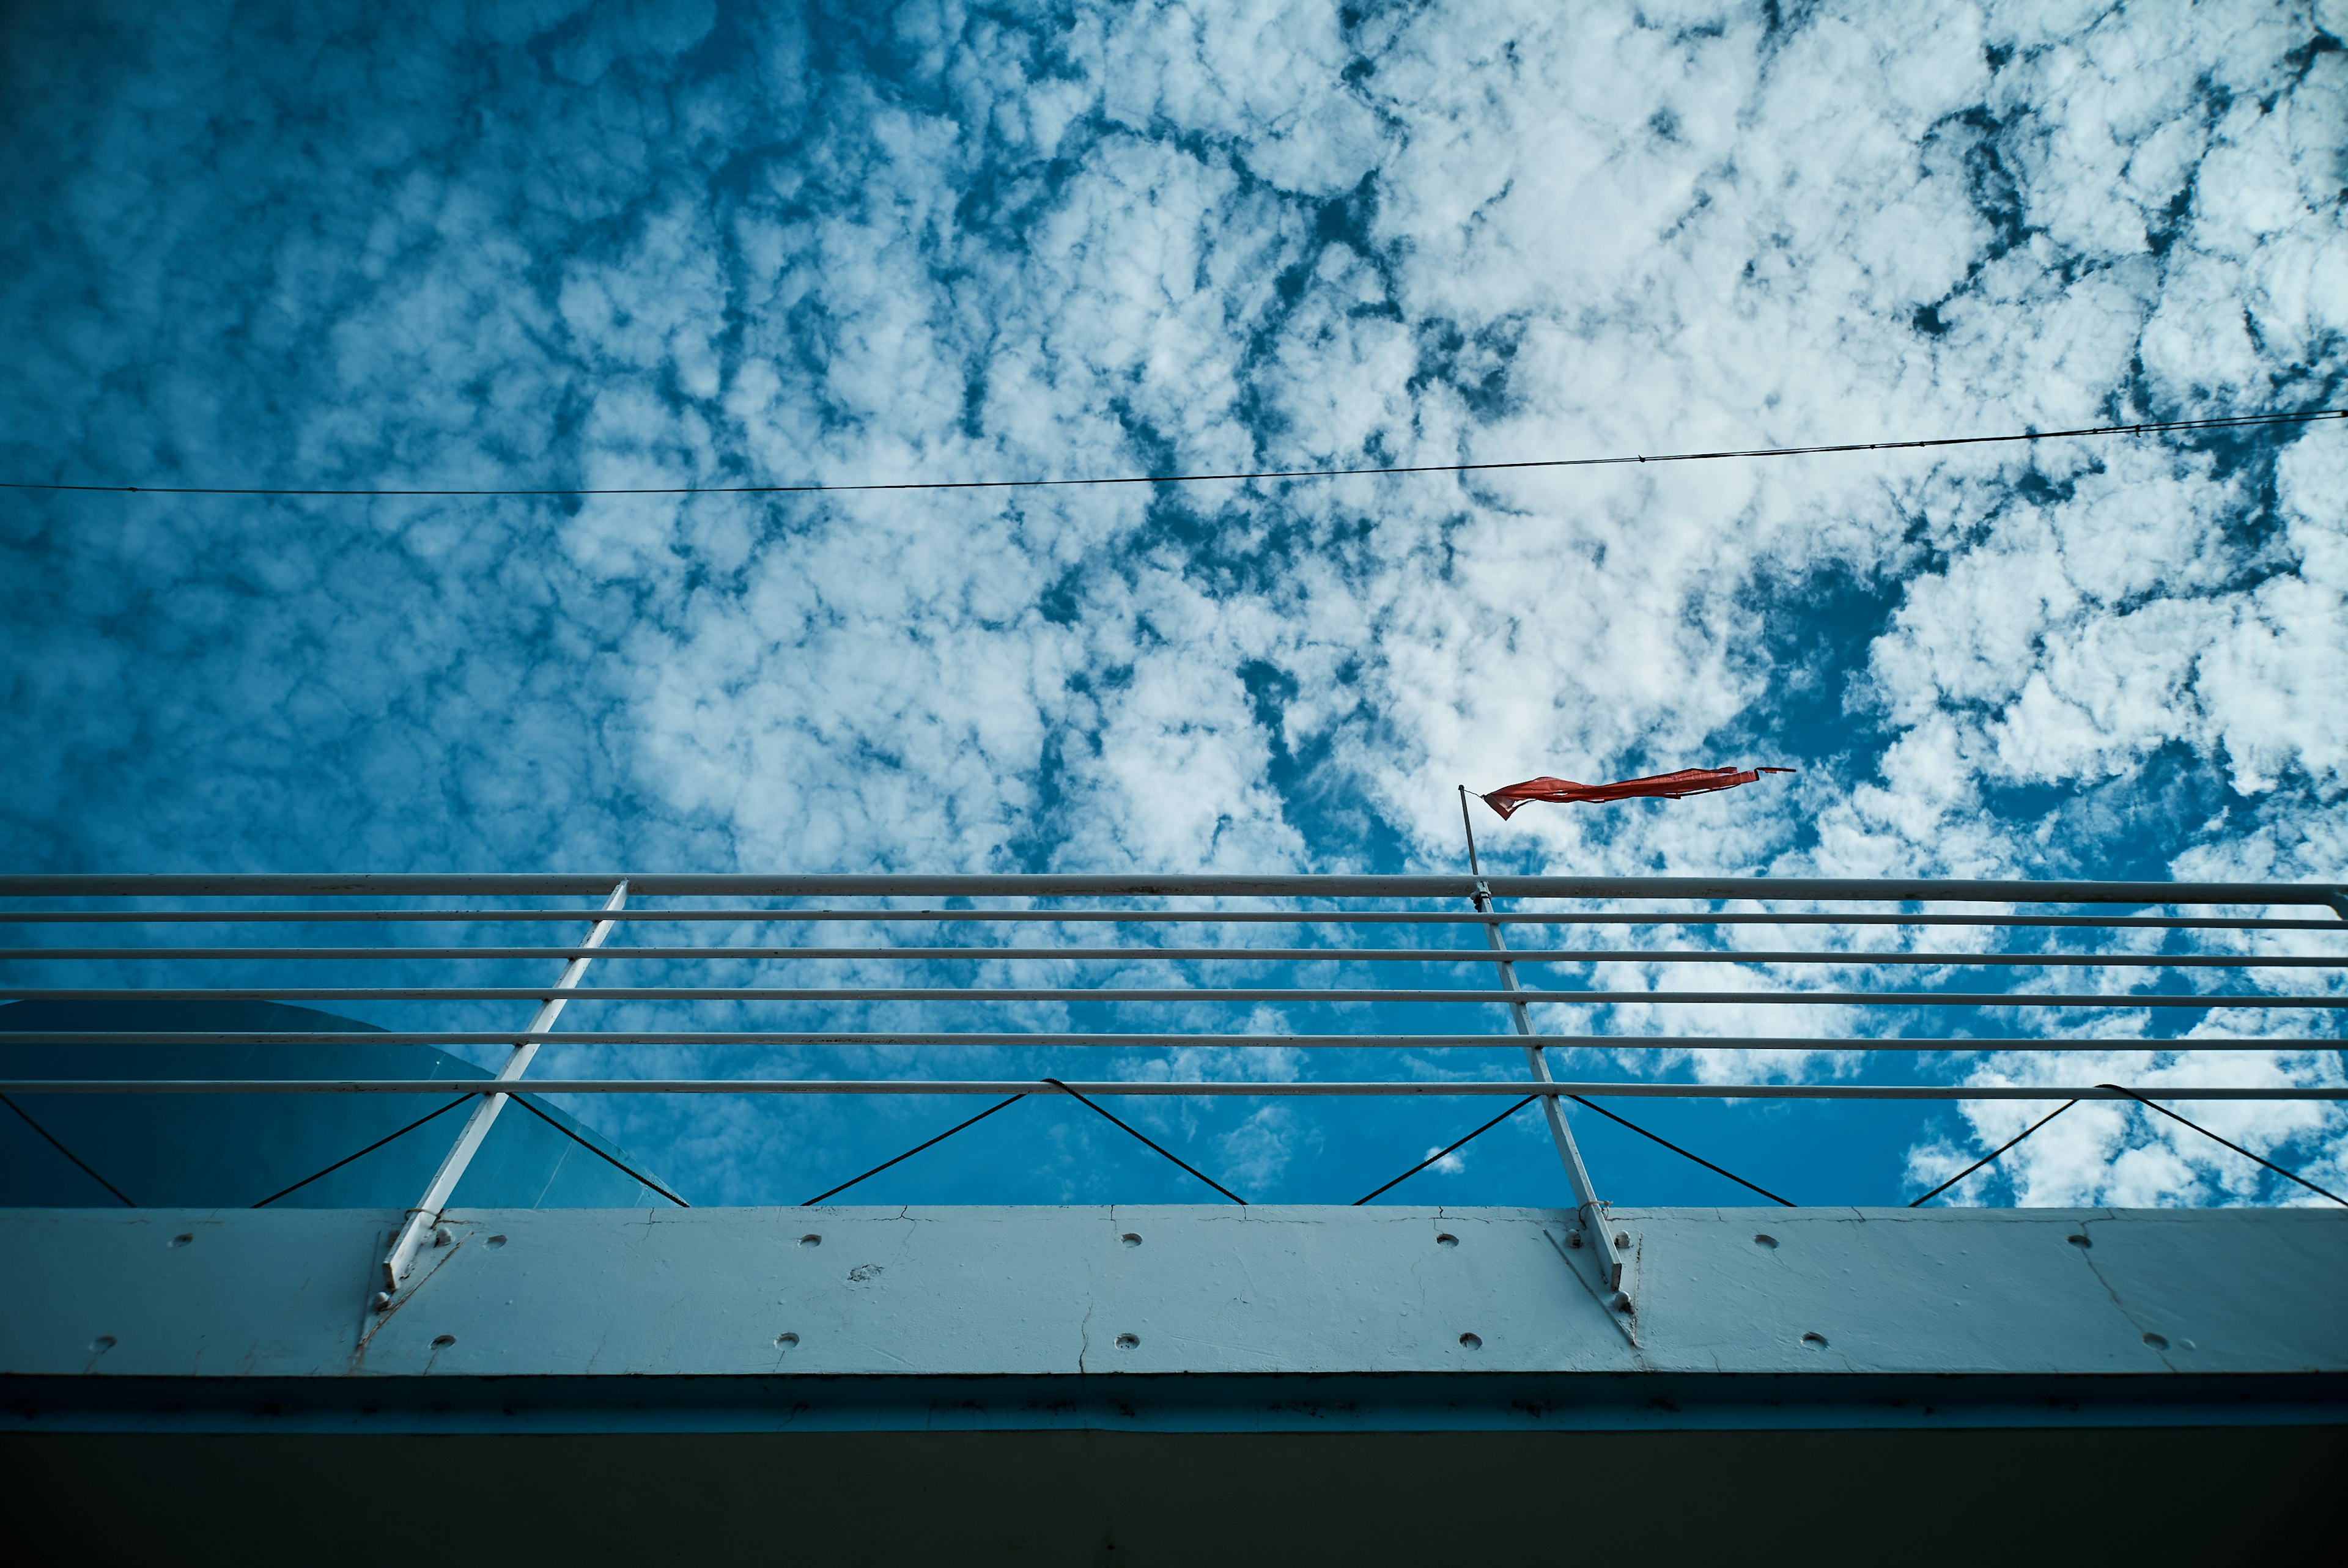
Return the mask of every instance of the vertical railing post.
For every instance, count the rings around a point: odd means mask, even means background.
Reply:
[[[456,1187],[510,1096],[494,1089],[479,1096],[465,1125],[418,1203],[410,1211],[382,1266],[382,1286],[375,1300],[378,1310],[385,1309],[411,1270],[424,1236],[436,1227]],[[572,959],[524,1032],[534,1035],[550,1030],[567,1001],[561,993],[576,988],[591,959],[583,954]],[[508,1084],[520,1079],[539,1049],[539,1041],[528,1040],[516,1043],[493,1081]],[[590,949],[602,946],[615,922],[597,919],[582,946]],[[629,884],[624,879],[617,885],[602,907],[606,915],[620,909],[625,901]]]
[[[1562,1162],[1575,1203],[1582,1235],[1594,1252],[1604,1289],[1613,1294],[1612,1304],[1619,1311],[1629,1305],[1622,1289],[1622,1262],[1611,1233],[1609,1218],[1596,1194],[1556,1094],[1541,1096],[1542,1110]],[[1524,1052],[1533,1079],[1543,1083],[1554,1081],[1545,1059],[1544,1048],[1535,1038],[1526,1004],[1512,1000],[1509,1007],[1518,1032],[1524,1038]],[[1502,961],[1497,965],[1503,988],[1512,993],[1521,990],[1512,962]],[[1492,901],[1488,886],[1479,879],[1475,885],[1474,904],[1479,913],[1490,913]],[[1497,952],[1508,950],[1497,921],[1483,922],[1488,946]]]

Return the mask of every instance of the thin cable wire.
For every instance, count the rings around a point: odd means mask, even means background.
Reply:
[[[1505,1121],[1539,1097],[1527,1096],[1452,1144],[1436,1152],[1421,1162],[1354,1202],[1351,1206],[1362,1206],[1389,1189],[1438,1162],[1477,1137]]]
[[[4,1103],[37,1133],[73,1163],[118,1199],[125,1206],[137,1207],[136,1203],[74,1153],[6,1095],[0,1095],[0,1103]]]
[[[1794,1207],[1798,1205],[1727,1171],[1579,1095],[1567,1096],[1585,1107],[1744,1187],[1755,1192],[1784,1206]]]
[[[1091,962],[1342,962],[1417,964],[1715,964],[1908,968],[2348,968],[2348,955],[2234,955],[2046,951],[1987,953],[1945,951],[1794,950],[1751,948],[1519,948],[1497,951],[1480,948],[1351,948],[1337,947],[1025,947],[996,945],[826,947],[756,947],[664,945],[644,947],[414,947],[334,948],[150,946],[100,948],[0,947],[0,961],[504,961],[594,958],[605,960],[966,962],[1015,960]]]
[[[2206,1136],[2262,1166],[2344,1207],[2348,1207],[2348,1201],[2298,1174],[2255,1153],[2122,1086],[2106,1083],[2097,1087],[2116,1091]]]
[[[2348,418],[2348,409],[2131,424],[1992,436],[1577,458],[1365,467],[1002,480],[908,481],[827,484],[596,487],[367,487],[364,488],[96,485],[0,480],[0,488],[44,492],[329,497],[429,497],[825,494],[833,493],[967,490],[1304,479],[1570,468],[1924,449],[2101,436],[2219,430],[2300,424],[2329,418]]]
[[[830,1003],[860,1001],[1008,1003],[1282,1002],[1336,1004],[1461,1003],[1481,1007],[1546,1005],[1592,1007],[1643,1004],[2115,1009],[2238,1009],[2348,1011],[2348,991],[2282,996],[2256,992],[1861,991],[1824,989],[1645,990],[1619,987],[1544,987],[1494,992],[1446,987],[1326,987],[577,986],[561,993],[570,1001],[720,1001]],[[376,1001],[540,1000],[549,990],[545,986],[156,987],[0,987],[0,999],[46,1001]]]
[[[1014,1094],[897,1156],[855,1177],[806,1201],[800,1206],[812,1206],[870,1178],[959,1132],[1026,1096],[1023,1094]]]
[[[1046,1078],[1042,1080],[1080,1102],[1145,1144],[1236,1204],[1246,1206],[1247,1201],[1188,1163],[1066,1084],[1056,1079]]]
[[[682,1208],[692,1207],[686,1202],[656,1182],[608,1153],[531,1103],[520,1093],[510,1095],[513,1102],[588,1151]]]
[[[2076,1103],[2071,1101],[2033,1123],[2010,1141],[1906,1206],[1912,1208],[1921,1206],[1931,1198],[1953,1186],[1998,1158]]]
[[[2343,930],[2340,919],[2200,918],[2171,917],[2003,916],[1791,912],[1710,914],[1472,913],[1437,911],[1356,911],[1333,915],[1293,911],[1218,911],[1024,909],[1020,910],[789,910],[695,908],[595,914],[608,922],[727,922],[747,925],[794,923],[971,923],[977,922],[1343,926],[1383,924],[1458,926],[1540,925],[1607,927],[1768,925],[2227,930]],[[457,923],[575,922],[582,917],[574,910],[326,909],[124,910],[0,909],[0,924]]]
[[[453,1100],[383,1138],[251,1205],[254,1209],[263,1208],[386,1145],[474,1098],[469,1094]]]

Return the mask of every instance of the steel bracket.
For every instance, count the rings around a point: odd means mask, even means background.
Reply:
[[[1617,1311],[1629,1311],[1632,1302],[1623,1288],[1623,1264],[1604,1201],[1598,1198],[1556,1094],[1541,1096],[1542,1111],[1563,1164],[1575,1204],[1576,1230],[1569,1232],[1568,1246],[1589,1251],[1610,1304]],[[1513,1001],[1509,1007],[1533,1080],[1546,1083],[1554,1081],[1545,1058],[1545,1049],[1536,1036],[1525,1004]],[[1512,962],[1496,964],[1503,989],[1513,993],[1521,989]],[[1474,885],[1474,905],[1479,913],[1490,912],[1492,898],[1488,884],[1480,879]],[[1508,950],[1498,922],[1483,925],[1488,946],[1495,951]]]
[[[426,1240],[446,1234],[440,1223],[445,1207],[510,1096],[501,1090],[493,1089],[479,1094],[465,1124],[417,1204],[410,1209],[392,1246],[382,1261],[380,1284],[372,1303],[376,1311],[387,1310],[409,1274]],[[584,953],[570,961],[530,1021],[526,1033],[535,1036],[551,1029],[563,1009],[567,999],[561,994],[577,987],[592,958]],[[492,1082],[504,1085],[519,1080],[538,1050],[539,1041],[528,1040],[516,1043]],[[582,945],[590,949],[602,946],[617,922],[597,919]],[[618,911],[625,903],[629,884],[623,879],[614,887],[602,907],[605,914]]]

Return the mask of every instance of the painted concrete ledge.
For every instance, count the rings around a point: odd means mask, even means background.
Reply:
[[[2343,1423],[2348,1414],[2348,1215],[2330,1211],[1617,1210],[1632,1311],[1611,1309],[1564,1214],[1537,1209],[1169,1207],[452,1211],[449,1234],[387,1312],[369,1309],[370,1277],[397,1216],[386,1211],[0,1211],[0,1412],[15,1430],[1413,1430]]]

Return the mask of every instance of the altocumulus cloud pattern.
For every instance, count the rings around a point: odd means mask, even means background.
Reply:
[[[14,6],[0,55],[0,477],[99,483],[485,487],[795,483],[1456,462],[1943,435],[2340,406],[2348,391],[2348,5],[1913,3],[719,6],[664,5]],[[1512,870],[2348,876],[2348,430],[2323,424],[2209,436],[1731,465],[1129,490],[780,497],[297,500],[12,495],[0,499],[8,771],[0,845],[15,868],[1402,869],[1458,863],[1456,784],[1783,761],[1796,782],[1669,805],[1524,813],[1486,847]],[[1999,1190],[2026,1203],[2238,1201],[2262,1191],[2247,1164],[2111,1106],[2081,1106],[2015,1151]],[[849,1112],[646,1107],[619,1134],[715,1196],[767,1194],[764,1171]],[[1321,1133],[1279,1109],[1192,1126],[1231,1178],[1277,1185]],[[2337,1109],[2211,1107],[2210,1125],[2343,1180]],[[1910,1127],[1886,1172],[1936,1182],[2031,1114],[1999,1106]],[[2119,1034],[2095,1072],[2188,1082],[2204,1064]],[[1836,1058],[1720,1054],[1697,1073],[1832,1073]],[[2281,1048],[2224,1076],[2337,1075],[2337,1055]],[[1725,1033],[1824,1022],[1721,1011]],[[1203,1055],[1180,1071],[1297,1071]],[[2021,1057],[1962,1070],[2017,1081],[2043,1070]]]

